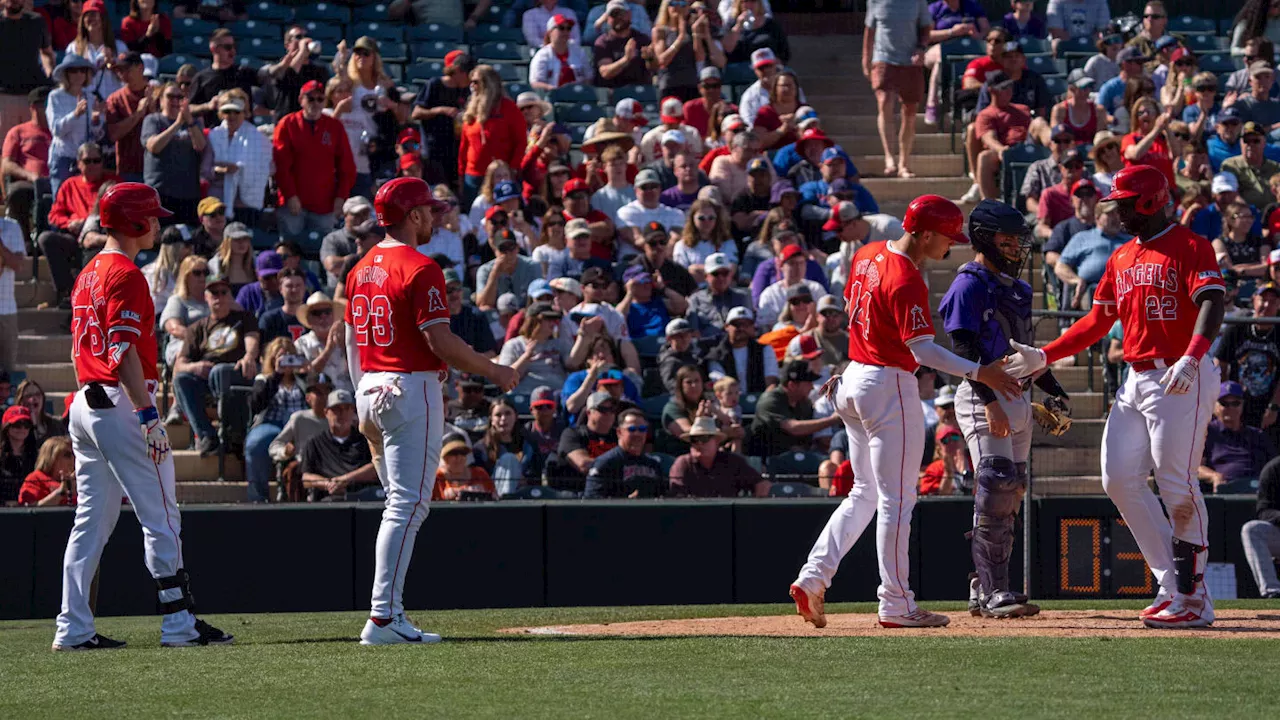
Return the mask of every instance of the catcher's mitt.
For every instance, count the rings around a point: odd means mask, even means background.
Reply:
[[[1071,428],[1072,420],[1069,414],[1069,410],[1063,401],[1056,397],[1047,397],[1043,403],[1032,403],[1033,419],[1048,435],[1059,436],[1064,434]]]

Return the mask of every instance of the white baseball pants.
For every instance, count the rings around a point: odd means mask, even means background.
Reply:
[[[126,495],[142,527],[146,565],[153,578],[173,577],[183,566],[181,543],[181,517],[176,503],[174,462],[171,454],[158,466],[151,459],[131,402],[119,387],[103,387],[114,408],[101,410],[90,409],[84,397],[84,388],[77,393],[69,415],[69,431],[75,456],[78,500],[72,531],[64,554],[62,608],[56,622],[55,645],[76,645],[91,639],[95,633],[94,617],[89,607],[90,587],[102,554],[119,518],[123,499]],[[164,615],[161,625],[161,642],[189,640],[198,635],[194,628],[195,618],[188,610]],[[180,587],[157,592],[161,602],[175,601],[183,597]]]
[[[877,520],[876,538],[881,582],[878,591],[880,616],[904,615],[915,611],[914,595],[909,586],[909,548],[912,512],[916,502],[919,467],[924,448],[924,418],[915,376],[899,368],[865,365],[851,362],[842,376],[835,404],[849,437],[850,455],[855,477],[851,492],[834,512],[815,543],[796,583],[814,593],[829,587],[841,561],[875,516]]]
[[[436,372],[402,373],[373,372],[364,374],[355,393],[361,428],[373,427],[380,431],[381,438],[371,438],[378,477],[387,494],[377,540],[370,617],[389,618],[404,612],[403,589],[419,527],[426,518],[439,462],[443,436],[444,410],[441,385]],[[378,412],[371,407],[375,396],[369,390],[398,381],[402,393],[388,407]],[[381,454],[375,449],[379,439],[381,443]]]
[[[1167,369],[1159,368],[1143,372],[1131,371],[1117,395],[1105,425],[1101,457],[1104,490],[1122,515],[1160,586],[1172,597],[1176,595],[1176,579],[1173,570],[1172,540],[1174,536],[1188,543],[1207,546],[1207,514],[1197,475],[1203,452],[1207,428],[1219,392],[1220,378],[1212,364],[1205,361],[1189,393],[1168,396],[1160,382]],[[1148,475],[1153,472],[1160,492],[1159,499],[1148,486]],[[1202,572],[1207,553],[1200,553],[1196,572]],[[1168,519],[1162,510],[1161,502],[1169,515]]]

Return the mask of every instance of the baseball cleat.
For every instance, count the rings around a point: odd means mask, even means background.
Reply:
[[[426,644],[432,644],[441,642],[441,636],[437,634],[424,632],[408,621],[402,613],[392,618],[390,622],[380,626],[370,617],[360,635],[360,645]]]
[[[214,645],[231,645],[235,637],[201,620],[197,619],[195,623],[195,629],[198,633],[195,638],[187,640],[162,642],[161,647],[192,647]]]
[[[980,584],[977,573],[969,573],[969,587],[968,610],[971,616],[978,617],[982,615],[981,611]]]
[[[931,612],[918,607],[916,611],[904,615],[880,616],[878,620],[881,626],[887,628],[920,628],[945,627],[950,623],[947,616]]]
[[[805,621],[810,623],[816,628],[823,628],[828,624],[825,617],[823,593],[815,594],[797,584],[791,584],[789,592],[791,597],[795,603],[797,612]]]
[[[1165,610],[1172,603],[1172,599],[1168,596],[1162,587],[1152,604],[1140,611],[1139,615],[1139,619],[1145,619],[1155,615]]]
[[[1208,603],[1202,603],[1200,608],[1194,608],[1189,604],[1179,601],[1170,603],[1164,610],[1142,619],[1147,627],[1157,629],[1180,629],[1201,628],[1211,626],[1215,619],[1212,605]]]
[[[981,616],[990,619],[1003,619],[1033,616],[1040,612],[1039,606],[1028,602],[1024,596],[1010,592],[1003,591],[995,594],[985,604],[981,605],[979,611]]]
[[[73,645],[65,645],[53,644],[51,649],[55,652],[65,652],[99,650],[106,650],[119,649],[126,646],[126,642],[114,640],[106,637],[99,634],[95,634],[88,640],[79,644]]]

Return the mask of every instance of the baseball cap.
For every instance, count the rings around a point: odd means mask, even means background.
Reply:
[[[492,220],[497,214],[502,214],[506,215],[507,213],[506,209],[496,204],[491,206],[484,212],[484,220]]]
[[[620,385],[624,383],[624,379],[622,374],[619,370],[611,369],[602,374],[597,381],[597,386],[608,385],[612,385],[616,384]]]
[[[614,111],[614,117],[627,120],[640,125],[644,125],[648,122],[647,118],[643,115],[644,110],[643,105],[637,100],[633,98],[627,98],[619,101],[615,106]]]
[[[583,295],[581,284],[575,279],[568,277],[561,277],[552,280],[549,284],[554,291],[564,292],[569,293],[581,299]]]
[[[636,176],[634,185],[637,190],[649,185],[661,185],[661,180],[656,171],[650,168],[646,168],[639,171]]]
[[[733,324],[737,322],[745,320],[754,322],[754,314],[748,307],[740,306],[730,310],[726,317],[726,324]],[[1280,253],[1280,249],[1275,252]]]
[[[664,132],[661,137],[661,144],[672,143],[684,146],[687,143],[685,135],[681,130],[676,129],[672,129]]]
[[[955,401],[955,390],[954,386],[948,385],[939,389],[933,403],[935,408],[949,406],[953,406]]]
[[[562,173],[567,174],[571,172],[571,169],[566,165],[560,162],[556,161],[549,166],[547,170],[547,175],[550,176]]]
[[[708,256],[704,263],[704,269],[707,274],[712,274],[720,270],[732,268],[733,264],[726,254],[717,252]]]
[[[623,274],[623,283],[634,281],[641,284],[653,283],[652,275],[640,264],[636,264],[628,267]]]
[[[813,300],[813,295],[807,284],[803,282],[791,287],[787,290],[786,297],[788,300],[797,299],[804,299]]]
[[[785,383],[790,381],[801,382],[812,382],[818,380],[821,376],[811,370],[807,360],[793,360],[786,363],[782,369],[780,381]]]
[[[705,83],[710,80],[714,80],[718,81],[722,79],[722,75],[720,71],[716,66],[708,64],[708,65],[701,69],[699,73],[699,83]]]
[[[844,225],[860,218],[861,214],[855,203],[848,201],[841,201],[832,208],[829,218],[824,224],[822,230],[832,232],[841,230]]]
[[[325,407],[330,409],[344,405],[354,405],[355,401],[351,391],[344,389],[335,389],[329,393]]]
[[[651,240],[659,240],[666,241],[668,237],[668,230],[662,223],[655,221],[651,221],[645,225],[642,234],[643,239],[647,242]]]
[[[1178,44],[1178,40],[1171,35],[1165,34],[1159,38],[1154,42],[1154,46],[1157,52]]]
[[[557,14],[549,18],[546,23],[545,28],[548,32],[561,25],[566,25],[572,26],[576,25],[575,19],[563,14]]]
[[[373,206],[368,199],[362,196],[351,196],[343,204],[342,209],[343,215],[350,215],[373,210]]]
[[[748,174],[761,173],[770,173],[770,168],[769,164],[765,159],[757,157],[753,159],[748,163],[747,170]]]
[[[1001,70],[996,70],[987,74],[985,81],[985,85],[989,90],[1002,90],[1010,87],[1016,82]]]
[[[821,163],[826,164],[838,160],[843,160],[842,152],[840,148],[833,146],[829,146],[821,153]]]
[[[537,278],[530,283],[528,287],[527,294],[530,299],[535,300],[541,297],[546,296],[554,297],[554,291],[546,280],[541,278]]]
[[[784,179],[779,179],[774,182],[771,189],[770,204],[775,205],[780,204],[785,196],[791,194],[798,195],[800,194],[790,180]]]
[[[1075,140],[1075,134],[1065,123],[1060,123],[1052,127],[1051,138],[1054,139],[1065,137]]]
[[[852,183],[844,178],[839,178],[828,184],[828,195],[840,196],[846,194],[850,195],[850,200],[854,191]]]
[[[606,12],[610,14],[616,11],[625,11],[629,10],[626,0],[610,0],[606,5]]]
[[[606,274],[606,269],[601,267],[589,267],[584,269],[580,277],[580,282],[582,286],[587,286],[593,283],[607,281],[611,278]],[[594,308],[595,304],[589,304]]]
[[[1146,62],[1149,58],[1138,47],[1130,46],[1120,51],[1116,58],[1116,62],[1120,63],[1128,61],[1141,62]]]
[[[1248,121],[1242,126],[1241,137],[1244,137],[1250,135],[1259,135],[1266,136],[1267,132],[1254,121]]]
[[[756,69],[769,65],[778,63],[777,57],[771,49],[766,47],[755,50],[751,55],[751,59],[752,67]]]
[[[504,228],[495,233],[494,239],[494,245],[497,250],[508,252],[518,248],[518,243],[514,232],[508,228]]]
[[[819,127],[811,127],[803,131],[799,139],[798,143],[802,143],[810,141],[815,141],[822,142],[825,148],[831,148],[835,144]]]
[[[216,286],[226,286],[229,290],[230,286],[230,281],[228,275],[221,273],[211,273],[206,280],[206,291],[212,290]],[[1280,253],[1280,249],[1274,252]]]
[[[324,93],[324,85],[318,81],[312,80],[303,84],[299,93],[300,96],[305,96],[312,93]]]
[[[659,112],[661,121],[666,124],[679,124],[683,119],[683,103],[678,97],[670,96],[663,99],[661,103]]]
[[[33,417],[31,411],[26,407],[22,405],[13,405],[6,409],[0,422],[5,428],[14,423],[21,422],[33,423]]]
[[[233,222],[227,224],[224,229],[224,237],[233,239],[242,238],[252,238],[252,233],[244,223],[240,222]]]
[[[808,333],[795,336],[788,344],[786,350],[786,356],[802,358],[806,360],[810,360],[820,356],[822,354],[822,350],[814,336]]]
[[[1255,290],[1255,294],[1260,294],[1264,292],[1271,292],[1280,297],[1280,285],[1272,281],[1266,281],[1268,282],[1258,284]]]
[[[233,97],[219,104],[218,108],[218,112],[227,111],[243,112],[245,108],[243,103],[239,100]]]
[[[935,435],[935,439],[937,443],[944,443],[953,440],[964,441],[963,434],[958,427],[948,424],[939,425]],[[935,398],[935,407],[937,402]]]
[[[1194,63],[1195,55],[1191,51],[1185,48],[1179,48],[1171,54],[1170,62],[1176,63],[1186,58],[1190,58]]]
[[[532,304],[526,309],[526,315],[540,318],[559,319],[563,316],[562,312],[554,307],[550,302],[544,301],[540,301]]]
[[[358,38],[355,42],[353,47],[357,49],[364,49],[374,53],[379,53],[379,44],[377,40],[370,36],[365,35]]]
[[[816,307],[819,314],[825,314],[829,312],[844,314],[844,309],[836,295],[828,295],[819,300]]]
[[[1227,397],[1232,396],[1243,398],[1244,394],[1243,388],[1240,383],[1233,381],[1228,381],[1221,384],[1218,399],[1220,400]]]
[[[530,407],[549,406],[555,407],[557,403],[554,390],[548,386],[539,386],[531,393]]]
[[[674,318],[668,322],[665,328],[665,334],[667,338],[677,334],[688,332],[693,332],[693,327],[686,318]]]
[[[1062,155],[1058,163],[1060,165],[1079,164],[1083,166],[1084,162],[1084,156],[1076,149],[1072,149]]]
[[[453,436],[445,442],[441,451],[440,458],[446,458],[457,453],[469,454],[472,450],[464,439],[458,436]]]
[[[1217,118],[1218,123],[1225,123],[1231,121],[1238,122],[1242,122],[1244,118],[1243,114],[1239,108],[1234,105],[1225,108],[1220,111]]]
[[[463,50],[454,50],[447,53],[444,58],[444,69],[447,71],[463,71],[468,72],[474,68],[475,64],[473,60],[467,52]]]
[[[580,178],[572,178],[566,182],[562,188],[562,193],[565,198],[578,192],[582,192],[590,194],[590,188],[587,182]]]
[[[780,261],[785,262],[798,255],[803,255],[804,251],[798,244],[787,244],[782,250],[780,254]]]
[[[1213,177],[1211,185],[1211,192],[1216,195],[1225,192],[1239,192],[1239,181],[1233,173],[1222,172]]]
[[[583,218],[576,218],[567,222],[565,226],[565,234],[567,238],[572,239],[584,235],[590,236],[592,231],[587,220]]]
[[[587,405],[588,410],[596,410],[606,406],[610,408],[614,407],[614,398],[610,393],[603,391],[595,391],[588,396]]]
[[[1274,74],[1274,68],[1270,63],[1265,60],[1258,60],[1249,65],[1249,73],[1250,77],[1268,73]]]
[[[462,372],[458,374],[457,379],[458,383],[463,387],[472,387],[470,388],[485,387],[485,382],[483,377],[475,374]]]
[[[514,313],[520,310],[521,304],[520,300],[514,293],[506,292],[499,296],[496,305],[497,309],[499,313]]]
[[[408,142],[421,142],[421,133],[417,128],[409,127],[401,131],[397,137],[396,144],[404,144]]]
[[[283,268],[283,257],[273,250],[267,250],[262,252],[258,255],[255,263],[256,267],[256,273],[259,278],[272,276],[280,272]]]
[[[819,116],[816,110],[812,106],[803,105],[796,110],[794,117],[798,127],[802,130],[807,129],[807,122],[819,120]]]
[[[746,126],[745,120],[738,114],[734,113],[727,116],[721,121],[720,129],[722,133],[737,131],[743,130]]]
[[[453,284],[461,284],[462,282],[461,277],[457,270],[453,268],[448,268],[443,271],[443,275],[446,286]]]
[[[1086,74],[1082,68],[1077,68],[1068,73],[1067,85],[1082,89],[1091,89],[1096,83],[1094,78]]]
[[[1083,190],[1087,194],[1092,193],[1096,195],[1098,191],[1096,185],[1088,178],[1082,178],[1073,184],[1071,191],[1073,196],[1079,196]]]
[[[500,182],[494,187],[493,194],[495,203],[501,203],[511,199],[517,199],[521,197],[520,191],[514,182],[509,180]]]
[[[210,196],[202,199],[197,206],[197,214],[202,217],[221,212],[225,212],[225,204],[219,198]]]

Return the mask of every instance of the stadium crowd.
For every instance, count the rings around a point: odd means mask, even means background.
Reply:
[[[75,274],[103,245],[95,199],[118,180],[145,181],[175,213],[155,250],[140,258],[158,314],[173,424],[189,423],[196,451],[242,456],[250,501],[340,498],[377,488],[367,444],[359,434],[341,332],[345,273],[382,238],[369,198],[392,176],[421,176],[447,206],[425,251],[444,267],[452,328],[474,348],[520,371],[521,383],[507,396],[462,373],[452,377],[436,500],[547,494],[604,497],[767,495],[774,481],[813,475],[833,496],[849,489],[848,441],[820,387],[844,363],[848,322],[841,297],[852,254],[861,244],[901,236],[901,221],[882,212],[848,154],[824,133],[821,109],[807,106],[801,77],[787,67],[791,43],[766,0],[628,2],[396,0],[388,5],[285,5],[224,0],[169,3],[4,0],[0,21],[0,134],[7,219],[0,221],[0,368],[18,372],[15,279],[31,255],[44,255],[56,291],[49,307],[67,309]],[[877,95],[885,175],[910,178],[916,108],[930,126],[953,116],[974,184],[963,200],[1004,199],[1029,213],[1054,307],[1086,311],[1107,256],[1127,239],[1102,197],[1119,168],[1140,162],[1161,168],[1175,188],[1179,220],[1213,241],[1241,314],[1273,318],[1280,309],[1280,251],[1270,239],[1280,226],[1280,87],[1274,76],[1280,2],[1248,0],[1225,37],[1178,31],[1160,2],[1148,2],[1140,17],[1113,19],[1104,0],[1051,0],[1043,17],[1025,0],[993,19],[974,0],[869,1],[862,65]],[[1238,324],[1227,328],[1213,353],[1226,381],[1200,474],[1206,488],[1228,490],[1261,478],[1280,437],[1280,337],[1273,324]],[[70,446],[38,383],[19,382],[0,429],[0,501],[36,504],[75,502]],[[954,387],[922,368],[929,446],[922,463],[921,493],[971,493],[972,474],[954,417]],[[1121,373],[1118,324],[1104,354]],[[895,106],[901,114],[896,153],[891,151]]]

